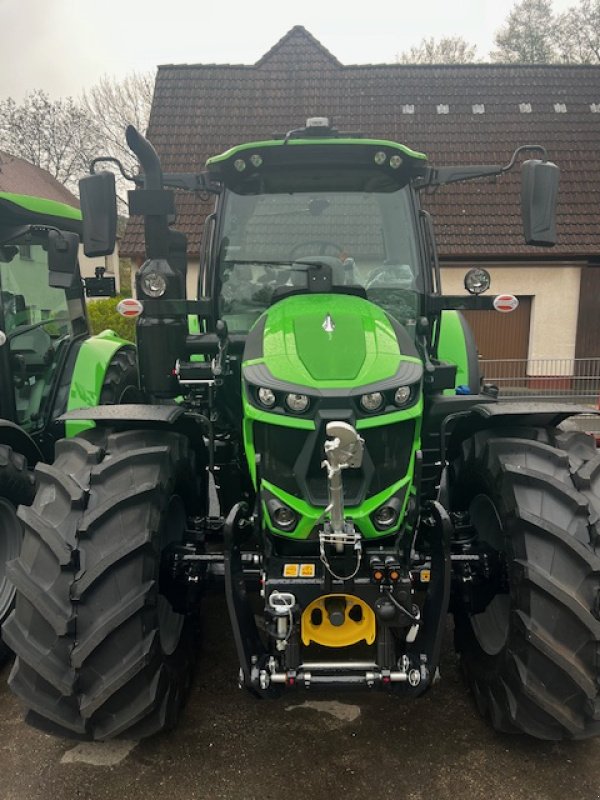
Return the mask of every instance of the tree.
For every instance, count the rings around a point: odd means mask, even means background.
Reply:
[[[497,49],[490,54],[492,61],[508,63],[552,63],[558,59],[558,50],[556,45],[557,31],[557,21],[553,13],[551,0],[521,0],[512,9],[503,28],[496,33],[495,42]]]
[[[579,0],[578,5],[571,8],[558,17],[557,45],[560,53],[561,60],[568,63],[600,64],[600,0]]]
[[[97,129],[88,116],[72,98],[60,99],[52,101],[44,91],[36,90],[26,95],[22,103],[18,104],[11,98],[0,100],[0,149],[10,154],[24,159],[46,170],[62,183],[73,189],[77,189],[77,181],[98,149]]]
[[[154,73],[134,73],[118,81],[105,76],[94,86],[82,95],[82,106],[94,124],[102,144],[102,153],[97,154],[110,156],[120,160],[128,173],[132,173],[137,167],[137,161],[125,142],[125,129],[130,123],[145,134],[149,118],[154,86]]]
[[[432,38],[423,38],[419,45],[401,53],[397,58],[397,63],[410,64],[449,64],[472,63],[476,60],[476,46],[470,44],[460,36],[452,36],[439,39]]]

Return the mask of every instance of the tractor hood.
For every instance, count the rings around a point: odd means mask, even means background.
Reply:
[[[345,390],[352,395],[352,389],[363,391],[368,387],[373,389],[421,381],[422,366],[414,345],[404,328],[394,321],[379,307],[360,297],[342,294],[301,294],[285,298],[274,304],[263,314],[249,334],[244,357],[244,376],[250,383],[288,391],[303,389]]]

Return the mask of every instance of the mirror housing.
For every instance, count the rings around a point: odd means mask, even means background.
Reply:
[[[50,229],[48,233],[48,255],[49,283],[51,287],[67,289],[72,285],[74,277],[77,272],[78,260],[79,236],[75,233]]]
[[[116,282],[114,277],[109,276],[105,276],[105,267],[95,267],[95,277],[90,277],[83,279],[86,297],[116,297]]]
[[[538,160],[528,160],[523,163],[521,170],[521,210],[525,241],[529,245],[550,247],[556,245],[556,208],[559,179],[559,168],[554,163]]]
[[[83,241],[85,256],[92,257],[109,255],[114,252],[116,242],[117,220],[117,209],[115,179],[113,172],[104,171],[83,177],[79,182],[80,200],[83,219]]]

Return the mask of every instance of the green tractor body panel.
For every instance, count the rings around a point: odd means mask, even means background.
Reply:
[[[74,220],[80,222],[82,218],[80,210],[67,204],[39,197],[5,192],[0,192],[0,202],[4,206],[6,211],[11,211],[16,214],[21,210],[46,217],[54,217],[58,218],[62,221],[67,220]]]
[[[321,388],[339,388],[370,384],[389,377],[395,373],[402,358],[396,335],[385,313],[381,309],[361,298],[344,295],[327,294],[305,295],[289,297],[275,304],[267,312],[263,338],[264,361],[274,376],[280,380]],[[328,330],[328,321],[333,330]]]
[[[122,348],[132,344],[119,337],[113,330],[106,330],[85,340],[79,350],[72,375],[67,407],[67,411],[99,405],[101,392],[108,367],[116,353]],[[75,436],[87,429],[94,427],[93,422],[66,421],[65,425],[66,437]]]
[[[477,393],[479,386],[479,372],[476,348],[472,333],[465,318],[459,311],[453,310],[442,311],[440,323],[440,334],[438,348],[438,356],[441,360],[450,362],[457,366],[455,389],[448,389],[443,392],[447,395],[453,395],[458,387],[469,387],[471,393]]]
[[[420,446],[420,433],[423,408],[420,387],[423,368],[406,333],[404,338],[383,310],[361,297],[343,294],[303,294],[280,299],[263,314],[249,335],[243,365],[244,441],[249,469],[256,488],[261,490],[265,524],[272,533],[298,540],[307,539],[322,518],[328,502],[325,471],[322,466],[326,422],[333,419],[345,419],[355,426],[366,441],[367,461],[345,498],[348,515],[367,540],[389,534],[401,528],[412,484],[416,453]],[[402,507],[395,526],[384,531],[376,529],[371,514],[394,496]],[[282,531],[272,522],[267,498],[284,504],[295,512],[299,520],[292,531]],[[393,394],[405,379],[413,389],[406,409],[394,406]],[[310,404],[304,413],[294,413],[286,404],[287,393],[307,395]],[[359,405],[362,394],[381,393],[381,407],[369,414]],[[273,390],[276,400],[272,409],[262,407],[257,391],[262,387]],[[256,455],[260,455],[259,475],[256,469]]]

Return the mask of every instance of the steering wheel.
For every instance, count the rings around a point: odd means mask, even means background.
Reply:
[[[326,240],[310,240],[312,241],[302,242],[293,247],[289,255],[292,260],[298,257],[302,257],[301,253],[304,251],[304,256],[327,255],[332,256],[342,260],[341,257],[345,250],[335,242]]]

